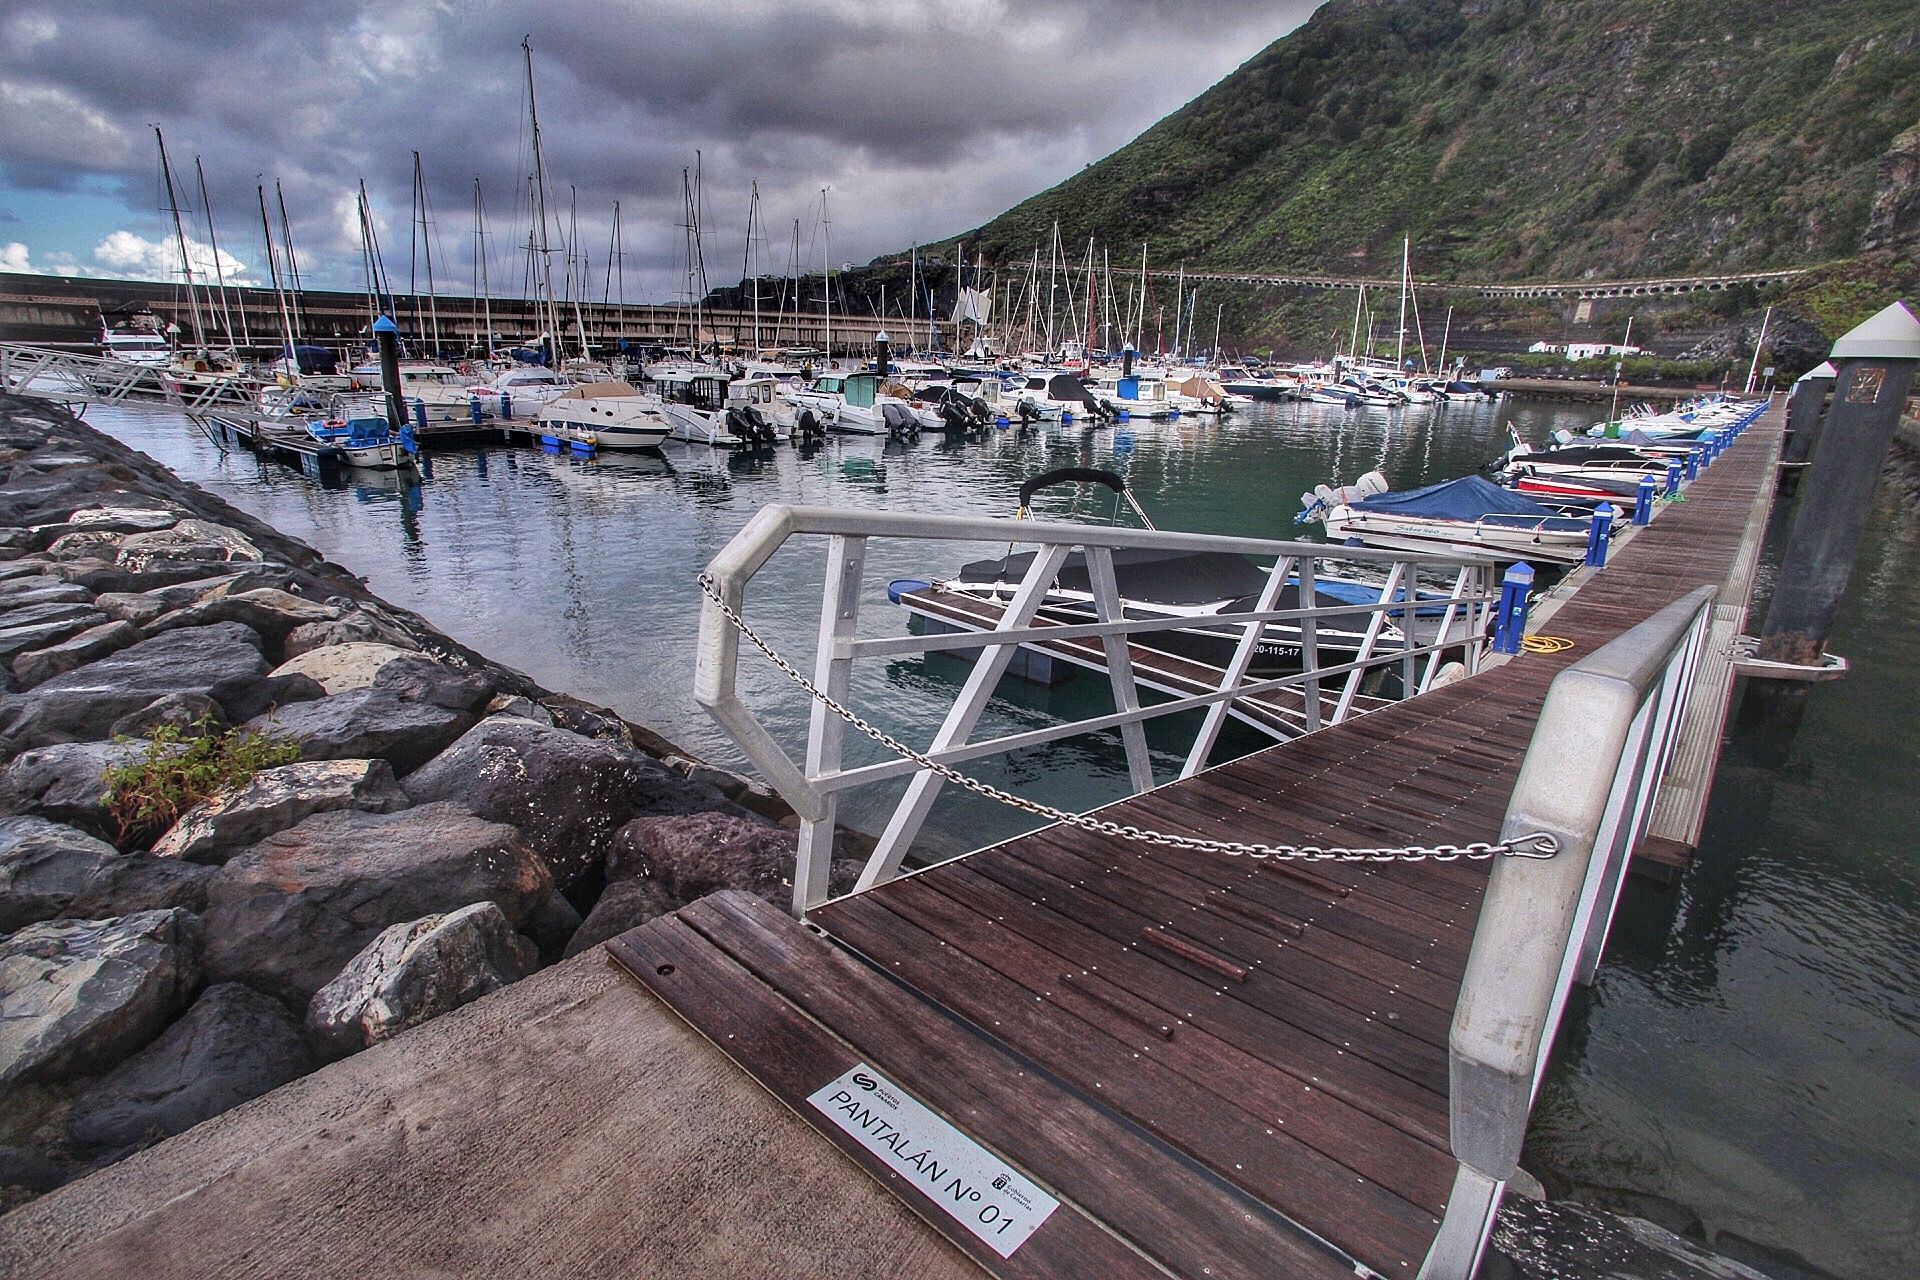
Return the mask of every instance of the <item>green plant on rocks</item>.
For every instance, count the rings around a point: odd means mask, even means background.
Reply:
[[[104,771],[106,809],[118,828],[116,843],[123,848],[142,847],[171,827],[186,810],[222,792],[244,786],[261,770],[296,762],[301,754],[299,745],[237,727],[213,733],[207,720],[200,720],[187,731],[176,725],[159,725],[146,736],[147,750],[142,759]]]

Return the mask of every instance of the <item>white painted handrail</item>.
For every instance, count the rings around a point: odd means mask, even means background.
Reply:
[[[1543,831],[1557,838],[1559,850],[1552,860],[1496,859],[1471,948],[1450,1033],[1450,1146],[1461,1164],[1443,1225],[1421,1274],[1422,1280],[1465,1280],[1476,1268],[1505,1183],[1516,1171],[1526,1126],[1570,988],[1592,981],[1633,851],[1645,833],[1655,796],[1674,745],[1711,621],[1716,589],[1702,586],[1560,673],[1551,685],[1508,806],[1501,836]]]
[[[1469,671],[1477,666],[1496,593],[1492,560],[1287,541],[998,519],[776,506],[759,511],[709,565],[708,576],[719,598],[703,602],[694,695],[802,819],[793,911],[800,914],[826,901],[838,796],[850,788],[912,775],[863,872],[858,887],[866,888],[896,876],[945,779],[914,761],[900,758],[843,770],[840,760],[848,722],[815,699],[803,760],[795,761],[739,696],[736,675],[741,634],[725,611],[745,616],[748,583],[774,553],[795,537],[823,537],[827,543],[826,575],[815,651],[810,662],[788,655],[822,693],[845,704],[858,658],[975,650],[974,665],[922,755],[947,767],[1058,739],[1101,731],[1120,732],[1135,793],[1155,785],[1144,732],[1146,722],[1187,710],[1205,711],[1181,774],[1204,768],[1228,714],[1257,696],[1297,689],[1305,732],[1355,714],[1362,679],[1371,669],[1398,667],[1404,688],[1422,692],[1431,683],[1444,651],[1463,650]],[[1127,644],[1182,623],[1123,617],[1110,555],[1120,548],[1224,552],[1274,561],[1253,608],[1206,619],[1209,625],[1241,629],[1235,652],[1216,687],[1143,706]],[[909,539],[937,563],[943,546],[982,542],[1035,547],[1033,562],[993,627],[974,632],[861,639],[857,635],[869,541],[878,538]],[[970,737],[1019,646],[1095,639],[1114,694],[1114,712],[976,742]],[[1276,609],[1281,589],[1296,575],[1304,602],[1330,559],[1370,564],[1383,578],[1378,601]],[[1036,613],[1069,553],[1085,555],[1097,622],[1057,626],[1034,623]],[[1302,630],[1303,671],[1270,678],[1249,678],[1255,647],[1267,623],[1296,622]],[[1316,630],[1319,620],[1367,616],[1366,638],[1353,659],[1322,664]],[[1410,622],[1420,607],[1441,610],[1438,632],[1430,643],[1418,643],[1410,625],[1397,637],[1385,625],[1396,610]],[[1420,601],[1422,574],[1445,594]]]

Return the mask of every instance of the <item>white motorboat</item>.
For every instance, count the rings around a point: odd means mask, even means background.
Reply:
[[[534,416],[539,407],[570,393],[577,384],[566,376],[542,365],[516,364],[484,383],[468,386],[467,391],[470,398],[479,400],[484,414],[500,416],[504,397],[506,407],[520,416]]]
[[[1101,373],[1091,388],[1092,394],[1112,411],[1116,417],[1124,413],[1129,419],[1138,418],[1152,420],[1173,417],[1176,411],[1169,399],[1165,379],[1158,374],[1136,369],[1132,375],[1124,376],[1118,370]]]
[[[347,465],[358,468],[387,470],[412,466],[416,447],[410,428],[404,427],[398,432],[393,431],[386,418],[373,408],[363,405],[342,410],[343,416],[325,419],[309,419],[304,424],[304,431],[318,443],[336,448]]]
[[[1489,555],[1501,559],[1549,560],[1558,563],[1578,563],[1585,555],[1592,525],[1591,518],[1570,516],[1474,475],[1402,492],[1389,492],[1384,478],[1372,471],[1353,486],[1334,491],[1325,486],[1301,496],[1305,507],[1296,521],[1322,520],[1329,541],[1352,541],[1384,549]]]
[[[609,381],[569,385],[563,393],[539,404],[535,413],[540,431],[558,440],[609,450],[655,449],[673,434],[673,427],[660,408],[659,401],[626,381]]]
[[[411,415],[416,401],[421,405],[427,422],[472,422],[473,399],[468,390],[467,381],[453,366],[423,361],[402,361],[399,366],[402,396]],[[382,376],[379,364],[375,361],[354,366],[349,374],[365,388],[382,388]]]
[[[714,447],[763,447],[790,439],[796,428],[796,418],[775,395],[781,383],[771,378],[732,380],[718,370],[673,369],[654,373],[659,410],[671,426],[673,438]]]

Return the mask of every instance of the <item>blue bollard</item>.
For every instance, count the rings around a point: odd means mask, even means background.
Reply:
[[[478,396],[472,396],[470,400],[470,418],[473,425],[477,427],[483,422],[483,411]]]
[[[417,431],[424,434],[427,422],[425,405],[422,398],[416,397],[412,404],[415,426]]]
[[[1702,459],[1704,455],[1704,446],[1696,445],[1689,449],[1684,465],[1686,481],[1691,482],[1697,478],[1702,465]]]
[[[1679,491],[1683,467],[1681,463],[1674,461],[1667,464],[1664,494],[1669,497],[1676,495]]]
[[[1533,568],[1525,562],[1517,562],[1508,569],[1503,579],[1500,597],[1496,609],[1493,647],[1497,653],[1515,654],[1519,652],[1526,625],[1530,594],[1535,576]]]
[[[1619,512],[1611,503],[1602,503],[1595,511],[1590,528],[1588,545],[1584,561],[1585,565],[1593,567],[1604,567],[1612,525]]]
[[[513,416],[510,393],[503,391],[500,397],[500,417],[506,421],[511,421]]]
[[[1657,487],[1657,482],[1652,475],[1644,475],[1639,482],[1632,522],[1636,526],[1647,526],[1651,519]]]

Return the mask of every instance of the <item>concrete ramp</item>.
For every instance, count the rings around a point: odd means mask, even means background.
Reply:
[[[932,1280],[981,1274],[965,1258],[651,996],[609,966],[598,948],[297,1082],[0,1217],[0,1275],[24,1277],[443,1277],[904,1276]]]

